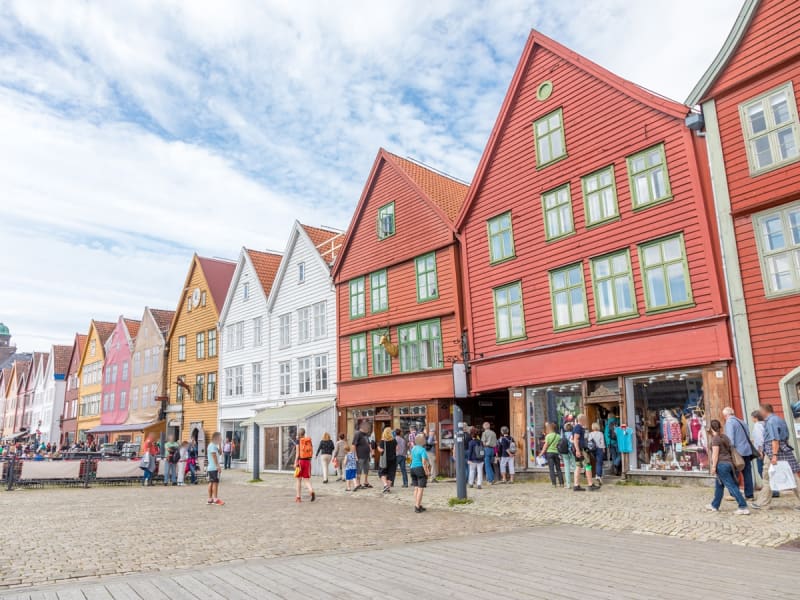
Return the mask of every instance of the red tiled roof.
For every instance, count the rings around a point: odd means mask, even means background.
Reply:
[[[105,344],[105,343],[109,337],[113,332],[114,328],[116,327],[116,323],[110,322],[94,321],[93,319],[93,323],[101,344]]]
[[[455,220],[466,198],[469,186],[443,174],[434,171],[421,165],[388,152],[387,153],[396,165],[406,173],[428,197],[436,205],[444,212],[451,221]]]
[[[175,315],[175,311],[171,310],[153,309],[149,309],[149,310],[161,332],[165,334],[168,332]]]
[[[140,326],[142,321],[130,319],[125,318],[124,320],[130,337],[133,341],[137,337]]]
[[[306,225],[301,225],[307,234],[325,262],[330,264],[335,260],[344,238],[344,233]]]
[[[282,258],[281,254],[265,252],[247,249],[248,254],[255,269],[265,295],[268,296],[270,292]]]
[[[54,374],[59,375],[64,375],[68,372],[72,348],[72,346],[64,345],[53,345]]]
[[[76,336],[76,342],[78,345],[78,352],[79,356],[81,355],[85,346],[87,339],[88,335],[77,333]]]
[[[23,376],[22,378],[22,374],[26,373],[29,369],[32,361],[24,360],[17,360],[13,365],[16,371],[17,389],[18,391],[21,387]]]
[[[230,283],[236,267],[236,263],[230,261],[197,256],[200,263],[211,293],[214,302],[218,311],[221,311],[225,301]]]

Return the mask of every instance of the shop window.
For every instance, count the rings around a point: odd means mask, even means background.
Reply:
[[[546,239],[549,241],[563,237],[574,232],[574,226],[569,183],[556,189],[542,194],[542,200]]]
[[[489,243],[490,263],[495,264],[515,257],[511,211],[490,219],[487,223]]]
[[[551,295],[554,326],[556,330],[586,325],[589,323],[583,274],[582,262],[550,272]]]
[[[682,234],[644,244],[639,247],[645,290],[646,305],[648,311],[658,311],[684,307],[692,304],[692,294],[688,266]]]
[[[521,287],[521,283],[519,281],[493,289],[495,315],[496,339],[498,343],[525,338],[524,314]]]
[[[586,226],[591,226],[615,220],[619,215],[615,182],[614,169],[613,165],[582,178],[582,188],[584,197]]]
[[[757,215],[754,219],[762,272],[767,296],[776,296],[784,294],[800,292],[800,202],[795,202],[786,206]]]
[[[708,469],[708,441],[706,432],[708,423],[705,419],[705,410],[702,371],[686,371],[654,374],[649,376],[628,379],[628,424],[635,424],[635,437],[634,452],[631,456],[631,469],[666,471],[704,471]]]
[[[596,309],[598,321],[609,320],[638,314],[636,306],[629,249],[625,250],[591,260]]]
[[[539,387],[526,389],[526,395],[529,429],[527,453],[529,464],[533,465],[537,448],[541,448],[545,435],[545,427],[547,422],[555,423],[558,431],[563,434],[565,424],[574,422],[577,417],[582,411],[582,387],[580,382],[569,382]]]
[[[664,145],[660,144],[627,158],[629,181],[634,209],[643,208],[672,198],[665,154]]]
[[[542,168],[559,160],[567,157],[563,123],[563,113],[561,108],[554,111],[535,121],[533,126],[536,149],[536,160],[537,168]]]
[[[751,176],[756,175],[774,168],[796,161],[800,156],[800,133],[798,129],[798,120],[797,107],[791,82],[743,104],[739,108]]]

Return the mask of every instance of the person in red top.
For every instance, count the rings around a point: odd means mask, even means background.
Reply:
[[[311,463],[313,456],[313,444],[311,438],[305,436],[305,429],[301,428],[298,431],[298,441],[296,449],[295,469],[296,487],[296,502],[301,502],[301,486],[304,481],[310,494],[310,501],[315,501],[315,494],[310,480],[311,474]]]
[[[147,435],[141,449],[141,458],[142,456],[140,467],[143,471],[143,486],[152,486],[152,477],[155,471],[156,465],[156,457],[158,453],[158,450],[153,440],[154,433],[151,433]]]

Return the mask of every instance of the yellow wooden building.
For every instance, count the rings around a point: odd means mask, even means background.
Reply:
[[[117,323],[92,320],[83,349],[78,370],[79,394],[79,407],[76,426],[77,434],[76,439],[80,441],[87,441],[87,432],[91,429],[100,425],[102,398],[103,376],[103,367],[105,356],[104,345]],[[101,439],[88,433],[88,441],[105,442]]]
[[[217,427],[218,409],[218,356],[220,344],[218,329],[219,312],[222,308],[235,268],[235,262],[201,257],[194,254],[167,339],[168,351],[168,401],[166,417],[166,434],[181,440],[195,439],[200,455],[204,457],[206,444]]]

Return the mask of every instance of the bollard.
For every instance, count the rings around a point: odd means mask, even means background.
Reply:
[[[255,422],[253,425],[253,455],[252,476],[253,480],[260,480],[260,449],[259,426]]]
[[[465,452],[465,436],[463,418],[463,412],[460,406],[454,403],[453,410],[453,420],[455,424],[455,442],[454,446],[456,473],[457,498],[461,500],[467,499],[466,461]]]

